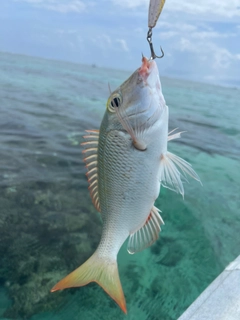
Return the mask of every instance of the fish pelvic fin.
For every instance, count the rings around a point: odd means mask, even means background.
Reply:
[[[182,181],[182,179],[187,182],[188,182],[187,177],[188,174],[190,176],[201,183],[200,179],[196,172],[193,169],[190,163],[189,163],[183,159],[169,152],[166,152],[168,153],[162,155],[161,158],[162,171],[161,176],[161,182],[162,186],[181,194],[184,198],[184,189]]]
[[[84,286],[91,282],[95,282],[100,285],[109,296],[117,303],[124,313],[127,313],[126,304],[125,299],[120,280],[118,271],[117,260],[109,260],[105,257],[101,257],[95,252],[87,261],[71,273],[57,283],[50,291],[53,292],[67,288]]]

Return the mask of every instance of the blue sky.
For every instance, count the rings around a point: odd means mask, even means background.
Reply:
[[[150,53],[146,39],[148,8],[149,0],[95,0],[91,1],[73,0],[1,0],[0,18],[2,27],[0,31],[0,51],[10,52],[70,61],[120,69],[135,70],[139,65],[142,51],[148,57]],[[202,0],[198,1],[190,0],[167,0],[157,25],[153,32],[153,41],[156,52],[160,52],[159,45],[163,47],[165,54],[163,59],[158,60],[159,69],[162,75],[215,83],[235,85],[240,86],[240,0]]]

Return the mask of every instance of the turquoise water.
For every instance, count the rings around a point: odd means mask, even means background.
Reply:
[[[169,143],[170,151],[189,161],[200,176],[203,186],[192,180],[185,187],[185,199],[169,190],[163,188],[156,204],[161,210],[165,223],[157,243],[140,253],[129,255],[124,245],[118,257],[120,275],[127,302],[128,314],[124,315],[111,299],[95,284],[54,293],[49,292],[55,283],[86,260],[96,248],[101,234],[101,221],[93,206],[89,196],[80,146],[84,130],[98,128],[104,111],[108,93],[108,82],[114,90],[131,72],[111,70],[1,53],[0,58],[0,241],[0,319],[62,320],[73,319],[105,319],[175,320],[228,264],[240,254],[240,216],[239,212],[240,176],[240,131],[239,127],[240,111],[240,90],[164,78],[162,80],[163,91],[170,111],[170,129],[177,127],[182,131],[187,131],[181,140]]]

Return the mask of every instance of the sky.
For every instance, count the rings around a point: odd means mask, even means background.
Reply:
[[[129,70],[133,71],[140,66],[141,53],[149,57],[150,52],[146,38],[148,27],[148,10],[149,0],[17,0],[0,0],[1,4],[0,15],[1,26],[0,31],[0,51],[22,54],[60,60],[64,60],[84,64],[96,64],[97,66]],[[163,49],[165,54],[164,58],[157,61],[161,75],[217,84],[240,86],[240,0],[166,0],[164,7],[157,24],[153,31],[153,42],[156,53],[160,55],[160,45]]]

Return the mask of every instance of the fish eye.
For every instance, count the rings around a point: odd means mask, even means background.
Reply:
[[[117,108],[121,105],[122,101],[122,98],[120,94],[118,93],[116,94],[115,94],[111,97],[109,99],[108,105],[108,109],[110,112],[114,112],[116,111],[115,108]]]
[[[115,97],[110,101],[112,102],[110,102],[112,107],[114,108],[115,107],[119,107],[119,106],[121,102],[119,97]]]

